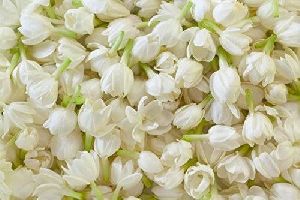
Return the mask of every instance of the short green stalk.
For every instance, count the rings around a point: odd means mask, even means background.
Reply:
[[[250,113],[253,113],[254,111],[254,105],[252,91],[250,89],[246,89],[245,94],[246,92],[246,98],[245,96],[246,100],[246,103],[248,107]]]
[[[185,18],[188,13],[192,7],[193,5],[192,1],[188,0],[181,11],[180,18],[181,19]]]
[[[84,149],[85,151],[89,151],[92,150],[93,146],[94,138],[92,135],[85,133],[84,144]]]
[[[125,32],[123,31],[121,31],[118,36],[114,43],[113,44],[110,50],[109,51],[109,55],[115,55],[115,54],[118,50],[124,38]]]
[[[54,73],[55,79],[58,79],[63,72],[68,68],[72,61],[70,61],[72,60],[68,58],[63,61],[63,62],[57,69]]]
[[[117,151],[117,154],[118,156],[132,159],[137,159],[139,158],[139,154],[138,152],[127,150],[121,149]]]
[[[104,200],[103,194],[100,189],[99,186],[96,185],[95,182],[92,182],[90,185],[93,193],[94,193],[95,196],[97,200]]]
[[[218,24],[211,20],[207,19],[205,19],[201,20],[198,24],[199,29],[200,28],[204,28],[208,30],[213,33],[220,34],[221,32],[221,30]]]
[[[201,141],[209,139],[208,138],[208,134],[185,134],[182,139],[189,142]]]
[[[110,177],[110,165],[109,161],[107,157],[105,157],[101,159],[102,169],[103,173],[102,174],[104,183],[107,184],[109,183]]]
[[[133,47],[133,43],[134,43],[132,39],[129,39],[126,45],[120,62],[128,66],[129,65],[129,61],[131,56],[131,52]]]

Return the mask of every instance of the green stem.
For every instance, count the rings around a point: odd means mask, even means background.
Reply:
[[[145,188],[151,188],[152,186],[152,182],[147,176],[143,174],[142,179],[143,184],[147,187]]]
[[[290,183],[288,181],[281,176],[278,177],[273,179],[273,183]]]
[[[114,200],[118,200],[118,197],[121,190],[121,188],[118,184],[115,190],[114,189],[113,195],[111,199]]]
[[[94,137],[92,135],[85,133],[84,146],[84,150],[89,151],[93,148],[93,141]]]
[[[58,79],[61,74],[68,68],[72,61],[70,60],[72,59],[66,58],[63,62],[57,69],[54,73],[56,79]]]
[[[198,104],[198,105],[203,108],[209,103],[210,103],[210,102],[213,98],[211,94],[209,94],[202,100],[203,101]]]
[[[76,39],[77,38],[77,34],[74,32],[69,30],[64,27],[56,27],[54,30],[56,33],[62,36],[67,37],[72,39]]]
[[[121,61],[120,62],[128,66],[129,62],[129,59],[131,55],[131,53],[133,46],[133,41],[134,40],[130,39],[129,40],[127,43],[122,56],[121,59]]]
[[[221,32],[221,30],[218,24],[211,20],[207,19],[205,19],[201,20],[198,24],[199,29],[200,28],[204,28],[210,31],[211,32],[218,34],[222,33]]]
[[[139,158],[139,154],[138,152],[127,150],[121,149],[117,151],[117,155],[121,157],[125,157],[133,159],[135,159],[135,160]]]
[[[210,62],[211,68],[213,71],[217,71],[219,67],[218,68],[219,65],[218,60],[219,59],[215,56],[213,60]]]
[[[103,176],[103,180],[105,184],[108,184],[110,179],[110,165],[109,161],[107,157],[105,157],[101,159],[102,168],[103,174],[102,172]]]
[[[52,5],[50,3],[49,6],[44,8],[46,12],[48,17],[52,19],[56,19],[57,17],[56,16],[54,7],[50,6]]]
[[[124,38],[125,32],[123,31],[121,31],[118,36],[114,43],[113,43],[112,47],[109,51],[109,55],[114,55],[116,53],[120,46]]]
[[[75,199],[82,200],[83,200],[83,194],[78,192],[76,192],[70,189],[68,189],[68,192],[65,196],[71,197]]]
[[[240,155],[242,156],[246,156],[251,150],[251,149],[250,145],[246,144],[245,144],[241,146],[237,149],[237,150]]]
[[[189,134],[191,135],[186,134],[185,136],[184,134],[182,139],[189,142],[197,141],[201,141],[209,139],[208,138],[208,134]]]
[[[82,7],[83,5],[81,0],[72,0],[72,6],[74,6],[76,8]]]
[[[188,0],[187,3],[186,3],[181,11],[180,18],[181,19],[185,18],[185,17],[188,13],[193,5],[192,1]]]
[[[12,57],[9,68],[8,67],[7,71],[11,76],[11,74],[19,62],[20,57],[20,53],[18,52],[16,53],[12,56]]]
[[[273,7],[274,11],[273,12],[273,16],[277,18],[278,16],[279,18],[279,0],[273,0]]]
[[[195,165],[198,161],[198,159],[197,158],[193,158],[189,160],[181,167],[185,172],[189,167],[190,167]]]
[[[264,50],[264,52],[268,55],[270,55],[274,48],[274,45],[277,39],[277,36],[274,34],[271,35],[271,36],[266,39],[266,43],[263,50]]]
[[[220,59],[221,59],[225,60],[228,64],[232,64],[232,59],[230,54],[221,46],[220,45],[217,49],[217,54],[219,58]]]
[[[142,22],[136,25],[136,28],[140,29],[145,28],[149,26],[149,22],[147,20],[146,22]]]
[[[210,123],[204,119],[202,119],[200,123],[198,125],[194,130],[193,132],[197,134],[198,133],[199,134],[203,133],[203,128],[208,124]]]
[[[97,200],[104,200],[103,194],[99,188],[95,183],[96,182],[91,182],[90,186],[91,186],[92,191],[94,194]]]
[[[253,113],[254,111],[254,107],[253,98],[252,91],[250,89],[246,89],[245,94],[246,92],[246,98],[245,96],[246,100],[246,103],[248,107],[249,111],[249,112]]]

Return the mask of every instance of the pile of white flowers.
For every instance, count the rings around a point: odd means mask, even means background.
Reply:
[[[0,200],[69,200],[73,199],[84,200],[190,200],[300,200],[300,0],[66,0],[0,0]]]

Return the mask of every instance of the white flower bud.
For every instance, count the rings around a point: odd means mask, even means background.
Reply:
[[[196,127],[200,122],[203,119],[205,112],[202,106],[200,106],[194,103],[186,105],[176,110],[173,122],[173,126],[174,125],[178,128],[185,130],[191,129]]]
[[[220,35],[220,43],[225,50],[230,53],[230,54],[239,56],[242,55],[250,49],[250,48],[249,44],[253,41],[252,40],[249,36],[245,35],[241,29],[232,27],[228,27],[228,28],[221,32]]]
[[[199,161],[201,161],[211,166],[215,166],[216,163],[224,156],[226,152],[219,150],[215,149],[208,141],[200,141],[202,142],[197,142],[195,148],[196,146],[196,153]]]
[[[64,195],[68,194],[67,188],[65,185],[64,181],[60,175],[56,173],[51,170],[45,168],[41,168],[38,173],[34,178],[34,180],[37,186],[33,194],[33,196],[35,196],[39,198],[44,200],[49,199],[62,199]]]
[[[160,186],[153,186],[151,190],[155,195],[157,197],[162,200],[165,199],[165,200],[169,199],[176,200],[185,199],[185,196],[187,200],[189,198],[185,191],[182,187],[179,186],[172,189],[167,189]]]
[[[24,168],[17,168],[17,169],[13,171],[13,173],[6,178],[5,181],[10,189],[11,189],[11,195],[16,198],[21,199],[26,199],[30,197],[32,193],[36,186],[33,179],[33,175],[32,171],[27,169],[23,167]]]
[[[190,40],[187,51],[188,55],[192,55],[197,61],[204,61],[208,62],[212,61],[212,60],[216,54],[217,49],[213,39],[210,33],[207,29],[202,29],[197,31],[192,39],[193,40]]]
[[[217,4],[213,10],[213,17],[217,23],[221,24],[226,27],[230,25],[234,24],[240,21],[244,18],[245,18],[248,13],[248,8],[241,3],[237,1],[221,1],[221,2]]]
[[[21,149],[23,149],[27,151],[32,150],[38,145],[39,137],[38,133],[36,129],[32,127],[29,127],[21,131],[20,132],[16,141],[15,142],[16,146]]]
[[[281,6],[278,6],[278,11],[275,9],[277,9],[274,5],[274,1],[265,1],[261,3],[259,4],[261,4],[258,8],[256,12],[257,17],[259,17],[260,21],[260,23],[264,26],[269,29],[273,29],[275,25],[279,20],[287,18],[292,14],[289,12]],[[279,17],[274,17],[274,15],[275,14]]]
[[[82,149],[82,136],[80,132],[79,131],[75,131],[67,135],[56,135],[52,137],[50,144],[51,151],[52,155],[57,157],[60,160],[66,160],[73,159],[76,155],[76,153]]]
[[[146,88],[146,92],[151,95],[164,102],[169,101],[174,101],[178,97],[180,93],[180,89],[177,86],[173,77],[165,73],[161,73],[157,74],[152,71],[149,73],[151,73],[149,78],[146,82],[145,86]]]
[[[193,7],[191,9],[191,13],[193,17],[197,22],[202,20],[205,16],[208,11],[210,11],[211,6],[211,2],[210,1],[202,0],[192,0],[193,4]]]
[[[55,108],[50,114],[48,120],[42,125],[49,130],[52,135],[67,135],[71,133],[75,128],[77,123],[77,117],[75,112],[71,110],[66,108],[58,107],[59,108]]]
[[[24,85],[25,85],[29,84],[32,80],[31,76],[35,75],[39,72],[42,72],[43,70],[42,68],[37,62],[29,60],[22,60],[16,67],[13,73],[14,78],[19,82]]]
[[[134,76],[132,71],[129,67],[124,64],[118,63],[114,64],[110,68],[105,71],[101,80],[101,88],[104,92],[109,94],[115,97],[115,96],[124,97],[128,94],[132,87],[134,82]]]
[[[268,179],[279,177],[280,173],[280,172],[279,168],[277,164],[270,154],[264,152],[258,155],[255,155],[254,151],[252,151],[252,155],[253,163],[257,171],[263,176]]]
[[[0,37],[2,38],[0,42],[0,49],[3,50],[11,49],[12,48],[16,45],[17,41],[17,37],[14,31],[9,27],[0,27]]]
[[[116,157],[118,158],[115,158],[111,165],[111,183],[115,185],[118,185],[124,188],[125,190],[137,185],[141,179],[142,178],[142,174],[138,172],[137,171],[134,166],[132,160],[130,160],[123,164],[121,159],[119,158],[121,157]]]
[[[300,199],[300,190],[293,185],[288,183],[277,183],[273,184],[270,190],[271,194],[270,195],[270,199],[273,200],[293,199]]]
[[[236,102],[240,94],[241,89],[241,85],[240,78],[237,72],[234,68],[228,67],[221,67],[220,69],[212,74],[210,78],[210,88],[212,95],[214,98],[216,100],[223,103],[227,103],[231,104]]]
[[[83,46],[78,42],[74,40],[62,37],[58,42],[59,44],[57,48],[58,58],[61,60],[71,59],[71,61],[72,61],[68,67],[68,69],[72,69],[79,65],[85,58],[87,54],[87,53],[84,46]]]
[[[111,131],[114,127],[114,124],[109,124],[111,112],[111,106],[106,106],[104,102],[100,99],[101,100],[94,101],[86,100],[86,101],[82,106],[78,114],[78,124],[81,130],[86,133],[95,136],[102,136],[106,134]]]
[[[37,148],[35,149],[27,152],[25,156],[24,163],[26,167],[35,171],[39,171],[41,167],[42,168],[50,168],[53,162],[53,155],[48,151],[43,148]]]
[[[277,22],[274,28],[274,32],[277,36],[278,37],[278,41],[283,44],[292,47],[300,47],[300,40],[299,36],[300,32],[299,25],[300,27],[300,17],[298,16],[293,16],[289,18],[281,20]]]
[[[24,44],[29,45],[35,45],[39,43],[48,38],[51,34],[54,28],[48,18],[42,15],[34,13],[29,13],[31,14],[22,14],[20,18],[21,27],[19,28],[18,29],[23,36],[25,37],[22,41]]]
[[[273,83],[275,84],[269,84],[266,88],[266,95],[265,97],[267,100],[269,102],[276,105],[278,104],[282,104],[287,102],[287,98],[288,92],[286,85],[282,84],[278,83],[280,84]]]
[[[167,52],[163,52],[159,55],[158,56],[156,60],[156,67],[155,65],[154,69],[160,72],[171,74],[173,74],[176,70],[176,66],[175,64],[178,60],[176,56],[170,52],[166,51]]]
[[[273,158],[278,166],[281,172],[286,170],[292,166],[297,159],[298,155],[296,148],[292,146],[292,144],[288,141],[284,141],[286,142],[279,143],[276,148],[275,150],[274,150],[270,153]]]
[[[73,160],[67,161],[67,168],[62,167],[65,173],[67,174],[62,176],[72,188],[77,189],[82,189],[87,185],[97,179],[100,173],[100,167],[99,158],[96,153],[92,151],[92,152],[89,153],[85,151],[81,151],[83,152],[79,152],[78,157]]]
[[[155,26],[151,34],[158,36],[160,45],[166,45],[167,49],[168,48],[175,46],[179,39],[180,34],[183,32],[183,29],[179,21],[175,19],[169,19],[159,23],[157,26]]]
[[[54,53],[58,44],[56,42],[49,40],[47,40],[33,46],[32,49],[31,53],[34,58],[39,61],[44,62],[51,62],[54,57]],[[24,61],[28,61],[30,60],[26,60]]]
[[[91,13],[87,11],[84,7],[81,7],[77,9],[68,9],[67,11],[64,15],[65,23],[65,27],[70,30],[76,33],[81,34],[90,34],[93,32],[94,28],[94,23],[93,25],[94,18],[94,14]]]
[[[129,15],[128,17],[116,19],[109,23],[109,24],[106,30],[102,33],[103,35],[108,37],[108,41],[111,48],[118,38],[121,32],[125,33],[124,34],[122,38],[122,40],[118,48],[119,49],[124,48],[127,43],[129,39],[133,39],[137,37],[140,33],[139,29],[137,29],[136,25],[140,23],[141,23],[141,19],[138,16],[134,15]]]
[[[175,80],[178,85],[182,88],[189,88],[194,87],[201,81],[203,76],[202,71],[203,73],[203,68],[202,64],[195,61],[191,59],[185,58],[181,59],[180,59],[177,64],[177,71],[175,76]]]
[[[164,165],[169,167],[173,167],[174,166],[179,167],[185,164],[188,160],[192,158],[192,148],[191,144],[185,141],[181,140],[180,141],[167,144],[164,149],[161,158],[161,160]]]
[[[226,151],[230,151],[235,149],[239,147],[242,143],[242,139],[241,137],[235,128],[229,126],[215,125],[208,130],[208,138],[211,145],[216,149]]]
[[[100,158],[105,158],[109,157],[115,153],[120,147],[121,146],[120,131],[116,129],[114,129],[111,133],[101,137],[97,137],[95,140],[94,144],[94,148],[95,152],[99,155]]]
[[[31,75],[30,76],[31,79],[29,80],[30,82],[27,86],[26,90],[29,97],[32,102],[38,106],[43,107],[50,108],[54,106],[57,100],[58,94],[58,83],[54,77],[47,73],[43,72],[38,72]]]
[[[147,82],[140,77],[136,77],[138,78],[135,78],[133,86],[129,93],[128,92],[127,98],[131,106],[137,106],[139,102],[142,98],[142,97],[147,96],[147,94],[145,90],[145,82]]]
[[[119,62],[120,60],[119,56],[113,56],[109,55],[109,49],[101,45],[99,45],[98,48],[90,53],[87,58],[87,61],[89,61],[91,65],[91,70],[97,72],[102,76],[104,74],[105,70],[109,69],[111,66]]]
[[[295,185],[299,188],[300,186],[300,169],[298,168],[290,167],[292,168],[290,168],[286,171],[282,173],[283,178],[284,178]]]
[[[141,168],[144,172],[152,174],[155,174],[161,172],[163,169],[163,167],[160,160],[155,154],[150,151],[142,151],[139,155],[138,162],[137,160],[139,168]]]
[[[276,65],[276,76],[284,80],[286,80],[289,82],[291,82],[297,79],[298,78],[300,78],[300,68],[298,67],[300,64],[299,58],[297,56],[294,51],[290,49],[286,49],[284,53],[284,55],[280,55],[277,59],[275,57],[274,61]]]
[[[28,102],[12,102],[11,104],[4,106],[3,111],[4,120],[8,120],[5,122],[9,121],[9,124],[10,128],[15,127],[17,127],[21,129],[25,129],[26,128],[28,124],[32,124],[33,122],[33,115],[37,114],[36,113],[34,109],[32,108]]]
[[[172,167],[174,168],[171,168],[164,170],[158,174],[157,173],[154,177],[154,182],[166,189],[171,189],[175,188],[181,184],[184,178],[184,173],[183,169]]]
[[[85,98],[86,99],[94,100],[94,101],[101,98],[102,96],[102,91],[100,89],[100,80],[96,78],[95,78],[84,81],[80,84],[81,88],[80,92]]]
[[[1,13],[0,24],[1,28],[3,26],[15,26],[19,25],[19,17],[20,17],[19,13],[19,9],[13,2],[9,1],[5,1],[1,3],[0,9]]]
[[[271,57],[263,52],[252,52],[247,56],[246,61],[246,67],[244,72],[243,73],[243,77],[249,79],[250,82],[255,85],[259,84],[261,82],[264,87],[269,84],[273,82],[276,71],[275,63]]]
[[[236,154],[237,155],[231,154],[221,159],[217,165],[217,175],[221,178],[227,179],[231,184],[234,181],[240,183],[246,183],[250,178],[250,180],[254,180],[255,176],[255,168],[253,162],[249,158],[245,157],[241,157],[240,155]]]
[[[150,61],[154,60],[159,53],[161,45],[158,39],[158,37],[152,34],[148,34],[148,35],[136,37],[132,50],[132,54],[134,58],[144,63],[150,62]]]
[[[83,0],[82,2],[85,8],[86,8],[91,12],[97,15],[98,18],[105,21],[117,18],[119,18],[127,16],[130,14],[130,11],[120,2],[116,0],[101,0],[103,1],[95,0]]]
[[[214,174],[213,169],[210,168],[210,166],[198,163],[194,166],[190,166],[192,167],[188,168],[184,176],[184,188],[187,193],[191,196],[196,199],[200,199],[209,192],[210,192],[210,186],[214,184]]]
[[[210,120],[217,124],[223,124],[229,126],[238,122],[242,120],[244,118],[238,109],[238,114],[240,117],[241,118],[236,118],[236,116],[234,116],[230,108],[227,103],[223,103],[216,100],[215,100],[211,103],[210,108],[205,117],[205,119]]]
[[[163,108],[162,102],[155,100],[150,102],[146,102],[147,98],[146,96],[141,98],[140,102],[139,102],[137,111],[131,107],[127,106],[125,112],[129,123],[133,125],[132,135],[134,139],[138,142],[142,142],[145,132],[151,135],[161,135],[167,132],[171,129],[171,123],[173,119],[173,114],[169,111]]]
[[[109,46],[107,37],[103,35],[103,31],[107,28],[105,27],[99,27],[95,28],[92,34],[88,35],[85,39],[85,45],[90,48],[92,49],[96,48],[95,49],[99,47],[99,46],[103,46],[107,47]]]
[[[270,139],[274,134],[273,126],[271,121],[270,120],[267,116],[260,112],[253,112],[255,113],[250,113],[246,118],[244,122],[242,134],[246,141],[251,145],[258,144],[263,145],[266,139]]]
[[[149,18],[156,14],[161,4],[161,0],[154,0],[150,1],[146,0],[137,0],[135,3],[136,6],[140,8],[138,15],[145,18]]]

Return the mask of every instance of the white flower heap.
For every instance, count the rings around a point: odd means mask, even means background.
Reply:
[[[70,199],[91,200],[215,200],[220,199],[237,200],[300,200],[300,0],[94,0],[0,0],[0,200],[16,199],[61,200]]]

